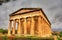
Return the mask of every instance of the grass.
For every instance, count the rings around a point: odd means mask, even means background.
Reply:
[[[27,36],[19,36],[9,37],[5,35],[5,36],[0,37],[4,40],[54,40],[53,37],[54,36],[48,37],[44,37],[32,36],[31,35]]]

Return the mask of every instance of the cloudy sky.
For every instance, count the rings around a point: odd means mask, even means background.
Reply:
[[[10,2],[4,3],[1,5],[0,6],[0,28],[2,28],[6,29],[8,27],[9,15],[10,14],[17,10],[21,8],[30,7],[43,8],[44,11],[51,23],[52,24],[51,27],[53,30],[62,30],[62,0],[14,0],[16,1],[11,0]]]

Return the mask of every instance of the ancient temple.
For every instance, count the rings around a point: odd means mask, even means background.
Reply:
[[[47,17],[41,8],[22,8],[9,15],[10,17],[9,21],[8,34],[9,36],[10,34],[13,35],[17,34],[20,35],[27,35],[38,36],[42,37],[47,36],[51,36],[52,35],[51,32],[51,24]]]

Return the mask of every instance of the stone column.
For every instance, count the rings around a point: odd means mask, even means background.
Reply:
[[[50,27],[48,23],[47,25],[47,23],[43,18],[43,36],[46,37],[50,36],[52,34],[49,34],[49,32],[52,33],[49,31],[51,31],[49,27]]]
[[[11,33],[11,21],[9,21],[8,33],[9,36]]]
[[[12,34],[15,34],[16,26],[16,22],[17,21],[13,20],[14,24],[13,26],[13,30]]]
[[[42,30],[43,28],[42,33],[42,37],[45,37],[45,27],[46,29],[45,24],[44,18],[42,18]]]
[[[46,32],[49,37],[51,34],[51,29],[49,25],[47,23],[46,25],[46,30],[49,32]]]
[[[28,34],[27,33],[27,24],[26,26],[27,22],[26,24],[26,17],[24,20],[24,35]]]
[[[41,28],[41,16],[39,16],[38,19],[38,36],[41,36],[41,31],[42,33]]]
[[[46,24],[44,18],[43,21],[44,25],[43,23],[44,27],[43,25],[44,32],[44,36],[46,36]],[[47,30],[47,32],[48,32],[48,31]]]
[[[31,28],[30,33],[33,37],[34,35],[34,26],[35,22],[33,16],[31,19]]]
[[[17,34],[20,35],[21,35],[21,20],[19,18],[18,29]]]

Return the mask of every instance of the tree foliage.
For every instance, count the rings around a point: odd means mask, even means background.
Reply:
[[[4,33],[2,34],[7,33],[7,30],[1,29],[0,28],[0,33]]]

